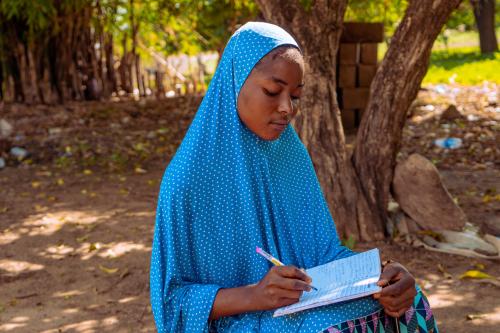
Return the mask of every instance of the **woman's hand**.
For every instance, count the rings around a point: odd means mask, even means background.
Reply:
[[[309,284],[312,282],[310,277],[303,271],[293,266],[273,266],[260,282],[252,286],[252,290],[251,297],[256,309],[261,310],[269,310],[288,305],[298,302],[300,297],[304,291],[311,291]]]
[[[385,312],[392,317],[399,317],[407,311],[413,303],[416,293],[415,284],[415,280],[411,274],[407,271],[405,267],[398,263],[390,263],[384,267],[378,285],[384,288],[378,293],[374,294],[374,298],[378,300],[384,308]]]
[[[214,320],[224,317],[248,312],[257,311],[269,310],[292,304],[298,301],[303,291],[310,291],[311,278],[303,271],[293,266],[274,266],[268,272],[261,281],[256,284],[233,288],[221,289],[217,292],[209,318],[210,320]]]

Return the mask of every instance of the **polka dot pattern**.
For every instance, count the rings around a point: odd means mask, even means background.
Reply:
[[[236,108],[237,96],[246,79],[257,62],[274,48],[286,44],[297,46],[293,38],[281,28],[270,24],[252,22],[244,25],[233,35],[226,47],[210,86],[186,135],[164,174],[159,195],[150,274],[151,303],[158,332],[208,332],[210,328],[220,332],[306,332],[319,331],[326,326],[376,311],[380,306],[370,298],[315,309],[277,318],[272,318],[272,311],[253,312],[224,318],[209,323],[208,319],[217,291],[221,288],[237,287],[255,283],[264,277],[272,265],[254,251],[257,245],[287,264],[308,268],[351,255],[351,251],[341,246],[309,156],[293,128],[289,125],[279,138],[273,141],[264,141],[251,132],[239,119]]]

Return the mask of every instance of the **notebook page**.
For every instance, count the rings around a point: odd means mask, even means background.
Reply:
[[[298,303],[283,307],[275,311],[274,316],[277,316],[303,310],[314,307],[347,300],[372,294],[382,289],[376,285],[381,272],[379,252],[377,248],[365,252],[309,269],[307,273],[313,280],[312,284],[319,289],[318,291],[304,292]]]

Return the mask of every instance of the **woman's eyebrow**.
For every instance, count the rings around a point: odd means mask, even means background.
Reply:
[[[285,86],[289,84],[285,81],[281,79],[274,76],[273,76],[271,77],[273,81],[281,84],[285,85]],[[305,86],[304,85],[304,83],[300,83],[297,87],[297,88]]]

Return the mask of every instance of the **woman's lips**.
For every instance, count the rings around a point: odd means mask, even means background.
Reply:
[[[278,131],[283,131],[286,127],[289,124],[287,123],[279,123],[271,122],[270,124],[272,128]]]

